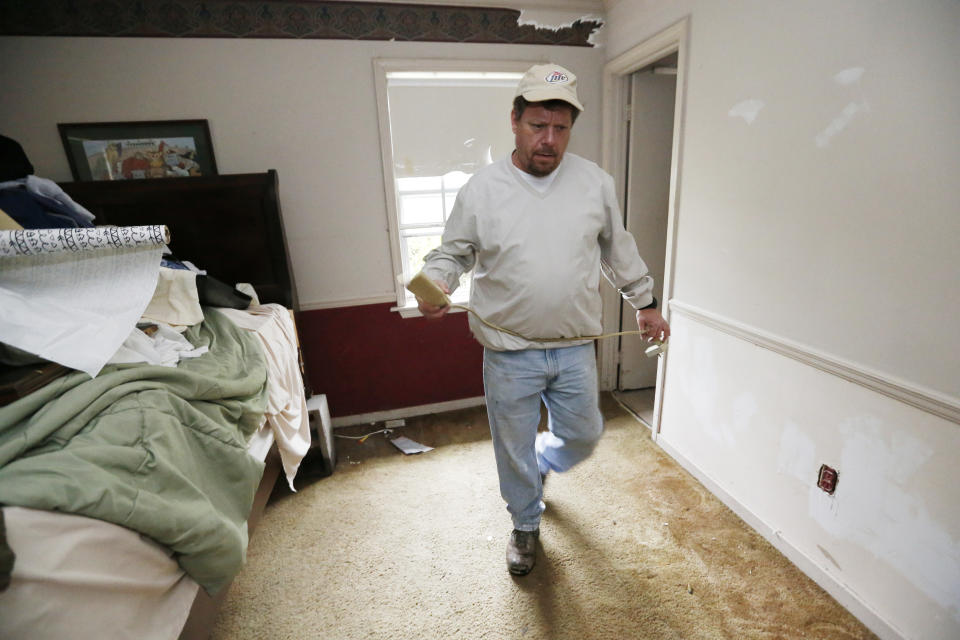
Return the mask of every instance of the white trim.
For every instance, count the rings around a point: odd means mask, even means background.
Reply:
[[[680,301],[672,300],[669,304],[671,310],[697,322],[836,376],[954,423],[960,425],[960,399],[948,396],[939,392],[819,351],[813,348]]]
[[[387,81],[388,87],[398,86],[417,87],[431,87],[435,86],[446,87],[452,86],[514,88],[518,85],[523,76],[522,72],[479,72],[457,71],[450,72],[438,71],[421,72],[411,71],[387,72]]]
[[[394,295],[385,295],[320,302],[302,303],[299,304],[299,310],[304,311],[347,307],[360,306],[373,304],[394,303],[396,302]]]
[[[662,298],[668,301],[672,296],[677,240],[677,221],[680,199],[680,173],[685,109],[686,73],[689,43],[689,17],[685,18],[605,64],[603,75],[603,168],[617,180],[620,202],[624,201],[623,189],[626,183],[626,131],[624,105],[628,103],[630,74],[672,53],[678,54],[673,137],[672,141],[666,251]],[[605,341],[598,350],[598,367],[601,390],[615,388],[619,361],[618,341]],[[612,287],[603,287],[604,332],[616,332],[621,314],[620,297]],[[658,358],[657,381],[653,415],[652,436],[655,441],[660,431],[661,413],[663,398],[662,382],[665,378],[669,351]],[[669,322],[669,307],[663,305],[663,314]]]
[[[391,61],[373,58],[375,91],[377,100],[384,193],[387,216],[391,261],[395,279],[402,280],[398,275],[403,273],[402,261],[403,257],[399,239],[398,218],[398,204],[396,195],[392,156],[392,134],[390,126],[386,73],[392,69]],[[401,307],[405,301],[405,295],[402,283],[397,281],[395,303]]]
[[[402,318],[410,318],[423,317],[423,314],[419,310],[418,306],[406,306],[402,307],[394,307],[389,310],[399,313]],[[462,313],[466,311],[459,307],[451,308],[447,313],[449,314]]]
[[[392,266],[396,282],[396,294],[394,301],[398,308],[406,307],[406,293],[402,276],[403,272],[403,253],[400,244],[399,219],[392,151],[392,137],[389,114],[387,86],[387,73],[395,71],[488,71],[492,70],[524,72],[535,62],[518,60],[432,59],[373,58],[374,83],[377,101],[384,194],[386,207]]]
[[[378,304],[390,303],[395,304],[395,298],[391,294],[371,297],[321,302],[307,303],[302,303],[298,306],[300,311],[304,311],[351,307]],[[414,317],[422,317],[417,307],[412,305],[406,305],[391,307],[390,311],[399,313],[403,318]],[[453,308],[448,313],[460,313],[465,311],[462,308]]]
[[[762,536],[808,577],[816,583],[882,640],[906,640],[906,636],[898,630],[865,602],[847,585],[841,582],[825,568],[818,565],[816,561],[785,538],[783,532],[772,528],[744,505],[736,500],[715,481],[687,459],[661,437],[657,441],[658,445],[708,490],[729,508],[750,527]]]
[[[456,410],[483,405],[486,401],[484,396],[475,397],[424,405],[414,406],[384,411],[333,418],[332,423],[333,428],[343,427],[360,424],[371,424],[393,419],[413,417]]]

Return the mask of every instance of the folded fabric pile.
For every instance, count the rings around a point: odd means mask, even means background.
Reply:
[[[93,227],[94,215],[77,203],[53,181],[33,175],[34,169],[19,143],[8,137],[0,135],[0,210],[24,229]]]

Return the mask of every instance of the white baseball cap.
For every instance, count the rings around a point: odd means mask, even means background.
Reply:
[[[552,64],[533,65],[524,75],[517,88],[516,96],[522,96],[530,102],[540,102],[557,99],[567,102],[582,112],[584,108],[578,99],[576,86],[577,82],[575,74],[558,65]]]

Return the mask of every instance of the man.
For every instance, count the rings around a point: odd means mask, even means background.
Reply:
[[[578,100],[574,73],[550,63],[529,68],[519,84],[511,116],[516,148],[511,155],[478,171],[460,191],[443,234],[441,246],[428,254],[422,272],[448,293],[456,287],[461,274],[473,268],[470,307],[490,323],[510,331],[499,331],[470,316],[471,331],[484,348],[484,382],[487,407],[502,496],[514,522],[506,553],[509,572],[520,576],[530,572],[535,565],[544,480],[549,472],[564,472],[590,455],[603,432],[593,340],[577,337],[601,334],[601,300],[598,288],[601,271],[635,309],[639,329],[648,340],[668,338],[670,331],[652,295],[653,282],[631,236],[624,230],[612,178],[595,164],[566,151],[575,119],[584,108]],[[440,318],[450,309],[419,301],[420,312],[427,318]],[[549,414],[549,431],[537,434],[541,398]],[[538,341],[545,338],[570,341]]]

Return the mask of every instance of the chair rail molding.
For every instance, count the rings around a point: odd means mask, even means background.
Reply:
[[[960,400],[858,364],[822,352],[810,347],[678,300],[671,300],[669,304],[671,311],[705,326],[715,329],[755,345],[821,370],[954,423],[960,425]]]

